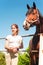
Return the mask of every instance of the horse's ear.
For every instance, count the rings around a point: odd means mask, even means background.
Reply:
[[[36,5],[34,1],[33,4],[33,8],[36,9]]]
[[[27,8],[30,9],[30,7],[27,3]]]

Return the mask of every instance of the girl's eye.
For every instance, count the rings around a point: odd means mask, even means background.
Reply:
[[[10,28],[13,29],[17,29],[15,28]]]

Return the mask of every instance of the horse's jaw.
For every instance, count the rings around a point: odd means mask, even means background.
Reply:
[[[23,25],[23,27],[26,31],[29,30],[30,27],[27,27]]]
[[[29,30],[30,26],[30,24],[25,20],[23,24],[23,28],[26,30]]]

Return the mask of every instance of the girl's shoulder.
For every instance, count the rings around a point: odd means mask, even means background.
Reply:
[[[13,36],[11,35],[7,35],[6,38],[7,39],[11,38]]]

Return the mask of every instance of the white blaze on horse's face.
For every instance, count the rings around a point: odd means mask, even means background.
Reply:
[[[30,25],[26,20],[26,18],[23,24],[23,28],[26,30],[28,30],[30,26]]]

